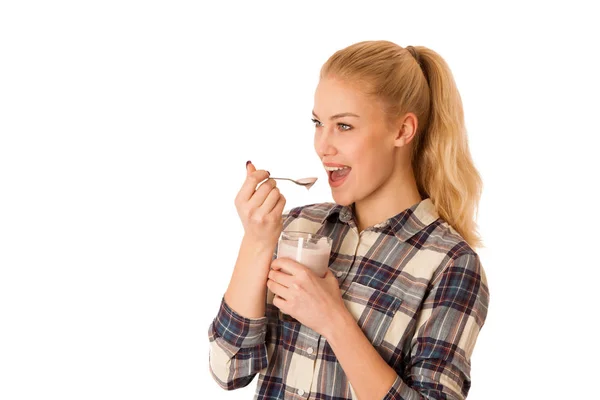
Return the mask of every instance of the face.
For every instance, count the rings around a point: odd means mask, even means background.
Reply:
[[[394,128],[388,126],[381,104],[356,88],[334,78],[322,78],[318,85],[315,94],[313,117],[315,128],[314,147],[328,174],[333,198],[337,204],[348,205],[369,198],[390,183],[397,162],[396,153],[398,146],[397,133]]]

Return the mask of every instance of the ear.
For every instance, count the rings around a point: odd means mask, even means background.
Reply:
[[[401,147],[405,146],[410,143],[413,139],[416,133],[418,126],[418,121],[416,115],[411,112],[406,114],[402,117],[397,120],[396,129],[396,135],[394,141],[396,147]]]

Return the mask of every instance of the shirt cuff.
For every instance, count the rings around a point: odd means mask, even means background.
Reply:
[[[400,400],[417,399],[421,397],[414,397],[414,391],[410,390],[408,387],[398,375],[397,375],[395,380],[392,386],[386,395],[382,400]],[[409,389],[408,392],[407,394],[407,389]]]
[[[235,347],[242,348],[253,347],[265,343],[267,323],[267,316],[254,319],[247,318],[240,315],[230,308],[223,297],[219,311],[213,322],[213,328],[217,337],[221,337],[224,341]]]

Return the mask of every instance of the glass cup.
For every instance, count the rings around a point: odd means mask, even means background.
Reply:
[[[321,235],[312,233],[295,231],[288,231],[281,234],[278,245],[277,258],[288,258],[306,266],[314,272],[317,276],[321,277],[325,276],[329,267],[329,261],[332,243],[331,238]],[[284,268],[281,271],[288,273]]]

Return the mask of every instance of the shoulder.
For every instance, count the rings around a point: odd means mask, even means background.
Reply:
[[[338,210],[342,207],[334,203],[325,202],[327,203],[318,203],[300,206],[285,211],[283,217],[284,221],[299,218],[311,220],[313,222],[322,222],[330,215]]]
[[[485,276],[479,255],[453,227],[442,218],[438,218],[433,225],[424,247],[444,254],[444,261],[438,267],[434,274],[434,280],[449,269],[456,268],[465,271],[470,274],[474,274],[485,282]]]
[[[283,229],[287,231],[294,231],[317,232],[324,223],[327,218],[334,213],[339,211],[342,207],[334,203],[317,203],[296,207],[284,212],[283,219]]]

